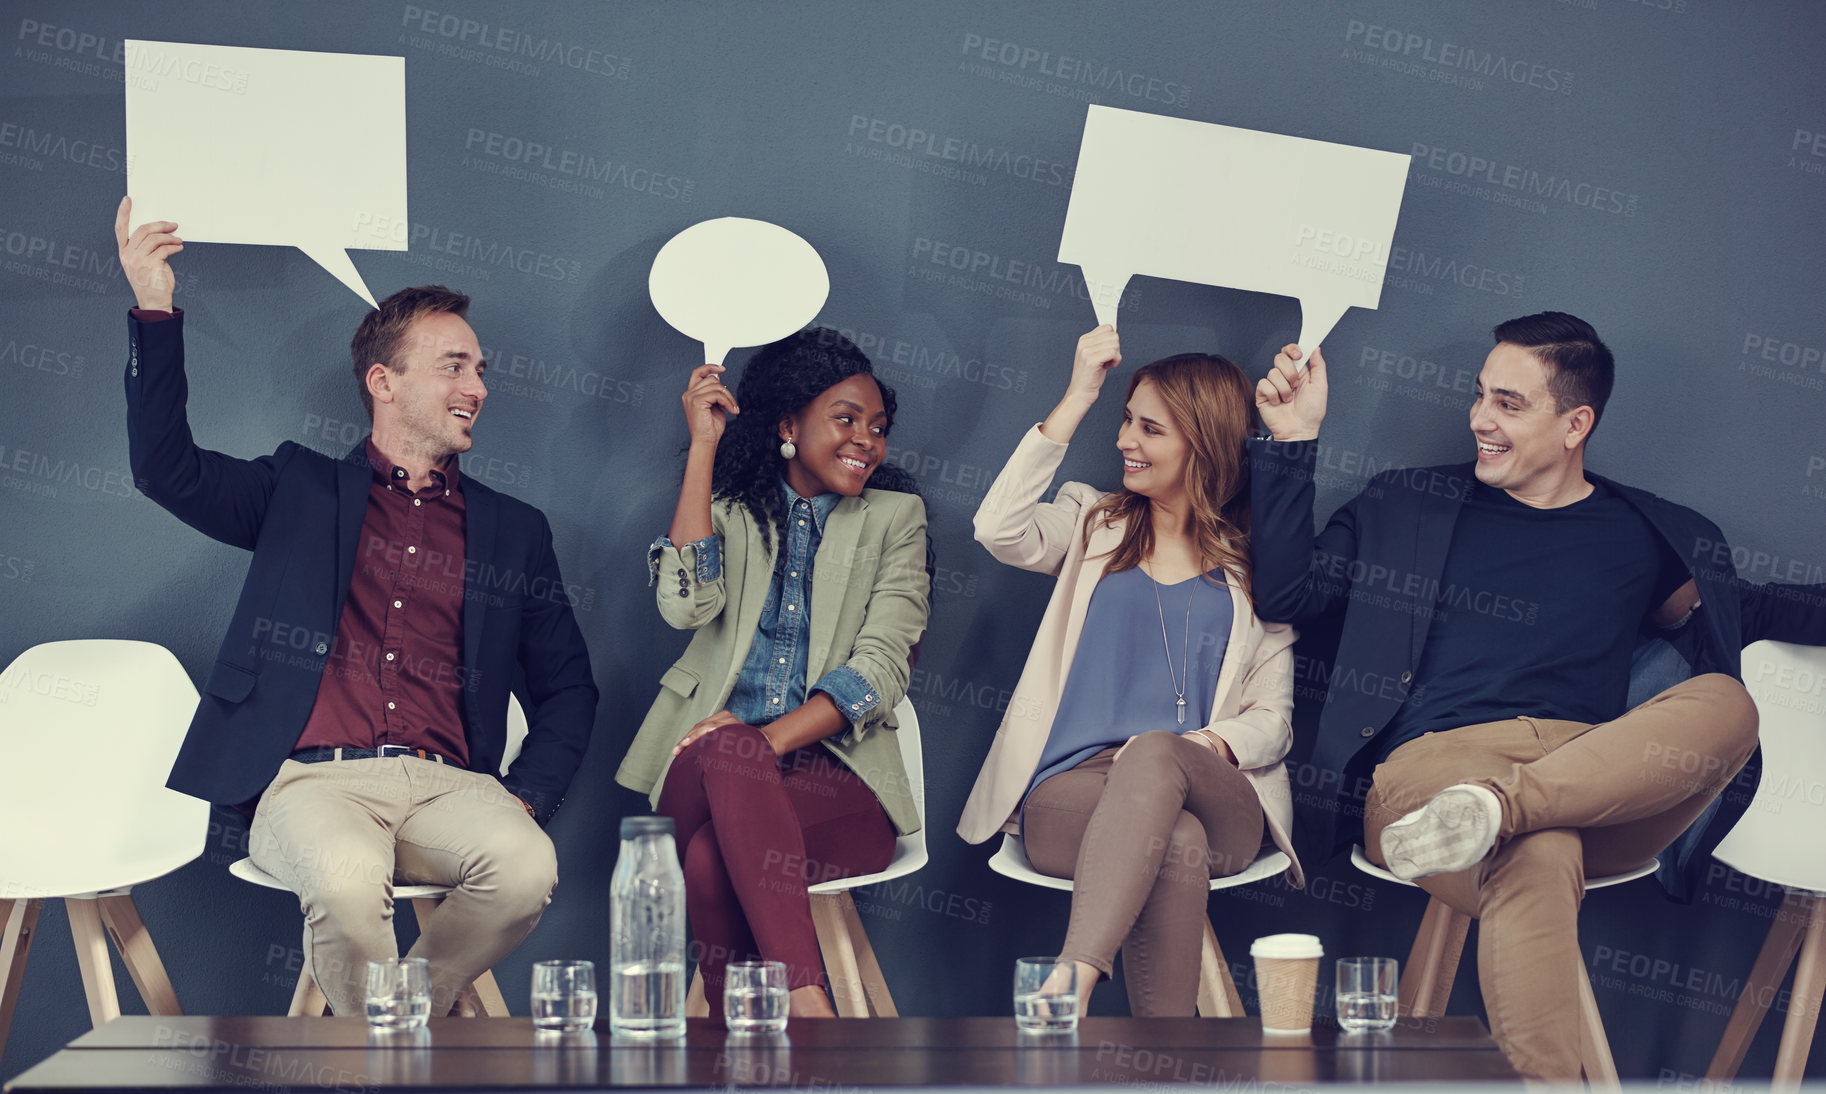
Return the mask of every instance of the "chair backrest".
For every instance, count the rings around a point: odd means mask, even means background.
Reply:
[[[907,778],[910,791],[916,803],[922,823],[922,833],[925,816],[923,753],[918,717],[911,698],[904,696],[894,709],[898,727],[895,732]]]
[[[528,731],[528,723],[523,709],[517,697],[510,692],[506,724],[506,739],[499,772],[503,777],[521,752]]]
[[[1714,850],[1715,857],[1742,873],[1779,884],[1816,891],[1826,890],[1826,649],[1760,640],[1743,651],[1743,679],[1758,708],[1763,765],[1760,783],[1749,809]],[[1692,774],[1676,769],[1669,774]]]
[[[0,844],[0,898],[81,894],[123,887],[163,875],[201,855],[207,838],[208,804],[163,786],[198,703],[198,693],[177,658],[156,643],[92,638],[48,643],[28,649],[0,674]]]

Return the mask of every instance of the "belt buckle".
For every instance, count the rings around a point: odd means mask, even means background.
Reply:
[[[419,748],[398,744],[384,744],[375,749],[378,757],[407,756],[416,757],[440,764],[444,762],[442,757]]]

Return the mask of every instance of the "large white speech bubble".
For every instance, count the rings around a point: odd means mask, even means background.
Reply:
[[[1058,260],[1082,266],[1099,323],[1116,324],[1116,303],[1132,275],[1140,274],[1299,297],[1302,308],[1301,348],[1318,345],[1349,306],[1377,308],[1410,160],[1407,155],[1094,105],[1089,107]]]
[[[829,277],[821,258],[808,242],[785,228],[760,220],[728,217],[699,222],[678,233],[658,251],[650,271],[649,292],[656,310],[672,327],[704,344],[704,362],[721,364],[733,348],[766,344],[791,335],[815,318],[829,295]]]
[[[375,226],[408,224],[403,58],[127,40],[125,79],[128,192],[133,199],[133,227],[152,220],[174,220],[184,241],[297,246],[372,306],[376,303],[345,249],[407,250],[404,234],[375,230]]]

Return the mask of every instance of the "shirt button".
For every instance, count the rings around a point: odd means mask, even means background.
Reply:
[[[790,604],[787,606],[787,610],[792,611],[796,611],[796,606]]]
[[[783,657],[778,659],[778,663],[783,664],[787,664],[787,659]]]
[[[792,571],[791,574],[792,577],[797,578],[800,574],[796,571]]]
[[[399,600],[395,600],[393,603],[393,607],[397,609],[403,607],[403,602]]]
[[[1365,738],[1373,737],[1375,731],[1374,727],[1366,726],[1361,730],[1360,735]]]
[[[396,709],[396,702],[389,701],[386,707],[390,710]]]
[[[774,704],[778,704],[781,702],[780,698],[776,697],[770,700]]]
[[[1401,683],[1405,684],[1410,682],[1412,678],[1412,673],[1410,672],[1404,671],[1400,676]]]
[[[422,499],[417,499],[415,498],[412,503],[416,506],[422,505]]]
[[[689,594],[687,590],[682,587],[677,594],[681,597],[687,597]]]
[[[681,579],[687,577],[687,571],[681,568],[676,571],[678,577]]]
[[[407,550],[409,554],[416,554],[416,546],[408,546]]]
[[[852,710],[861,710],[861,704],[852,704]]]
[[[801,518],[798,522],[798,525],[802,527],[805,525],[805,521]]]
[[[385,655],[387,661],[391,661],[395,660],[395,653],[389,652]]]
[[[320,642],[315,646],[315,653],[319,655],[327,654],[328,650],[328,644]]]

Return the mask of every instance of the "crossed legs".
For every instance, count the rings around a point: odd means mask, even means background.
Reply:
[[[655,812],[672,818],[685,875],[687,909],[711,1015],[721,1016],[726,965],[755,956],[785,963],[796,1012],[828,1013],[830,1003],[822,996],[824,974],[807,891],[810,884],[879,871],[892,857],[897,834],[872,790],[818,744],[776,757],[766,737],[756,728],[732,723],[700,737],[674,760],[665,779]]]
[[[1150,732],[1133,737],[1118,762],[1112,747],[1044,781],[1027,799],[1022,839],[1029,859],[1040,872],[1076,880],[1070,922],[1061,957],[1110,977],[1117,948],[1122,951],[1131,1012],[1137,1016],[1192,1015],[1195,1010],[1209,880],[1240,872],[1253,861],[1261,845],[1264,821],[1258,798],[1245,775],[1204,746],[1169,732]]]
[[[1457,910],[1480,919],[1477,966],[1492,1033],[1518,1071],[1530,1078],[1576,1081],[1580,1078],[1578,1009],[1569,1005],[1583,961],[1577,938],[1577,915],[1586,876],[1621,872],[1647,862],[1692,823],[1745,763],[1756,746],[1757,712],[1742,684],[1726,676],[1711,673],[1677,685],[1610,722],[1597,725],[1523,717],[1426,735],[1399,748],[1375,771],[1365,813],[1365,850],[1379,864],[1381,830],[1452,784],[1473,782],[1496,793],[1503,816],[1493,852],[1468,870],[1421,879],[1418,885]]]

